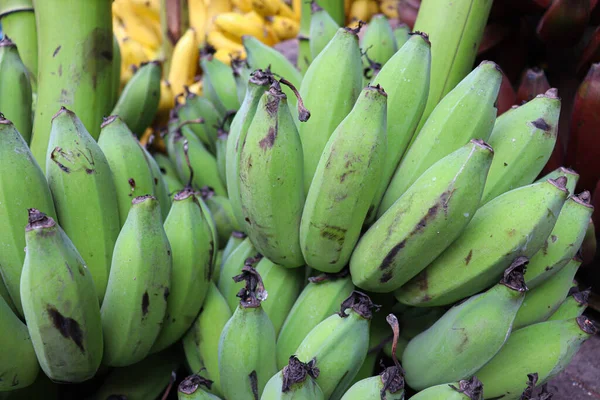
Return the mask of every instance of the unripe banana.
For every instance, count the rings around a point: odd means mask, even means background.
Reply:
[[[296,350],[311,330],[336,311],[341,303],[350,295],[354,288],[347,271],[343,270],[340,274],[325,274],[308,278],[309,283],[305,286],[289,313],[280,331],[277,341],[277,362],[278,368],[283,368],[287,363],[290,355],[295,354]]]
[[[568,295],[577,271],[582,263],[582,259],[577,256],[571,260],[558,272],[534,289],[528,292],[518,313],[514,321],[513,328],[516,330],[526,326],[547,320],[558,308]]]
[[[107,286],[113,250],[120,230],[119,211],[114,180],[107,159],[96,142],[73,112],[62,107],[52,120],[46,164],[46,175],[61,226],[77,248],[92,276],[97,296],[101,304]]]
[[[374,79],[372,84],[380,84],[388,94],[387,145],[384,168],[381,180],[367,220],[368,225],[375,220],[377,210],[392,177],[413,136],[426,104],[429,87],[429,80],[431,60],[430,44],[425,34],[415,33],[409,40],[383,67]]]
[[[219,369],[221,388],[225,398],[240,400],[260,398],[267,382],[277,371],[276,364],[276,338],[273,326],[267,315],[261,306],[261,302],[267,299],[267,293],[258,272],[253,267],[245,266],[240,274],[233,278],[235,282],[246,281],[246,287],[238,293],[240,301],[232,316],[223,329],[219,341]]]
[[[21,389],[13,390],[9,392],[0,392],[0,398],[3,400],[29,400],[33,399],[56,400],[60,400],[59,392],[61,385],[53,382],[43,373],[39,373],[35,381],[30,385]]]
[[[394,37],[395,38],[398,49],[400,49],[409,39],[411,30],[410,29],[407,24],[402,23],[396,27],[393,31]]]
[[[21,274],[25,257],[25,236],[23,232],[24,228],[27,224],[27,208],[34,208],[39,209],[50,217],[57,218],[51,194],[44,174],[29,149],[26,142],[16,129],[14,125],[0,114],[0,205],[0,225],[4,228],[0,229],[0,272],[4,283],[0,282],[0,291],[7,302],[19,315],[23,315],[20,292]]]
[[[478,210],[459,238],[418,275],[395,292],[396,298],[402,303],[410,305],[431,306],[450,304],[480,291],[492,285],[510,263],[522,257],[530,258],[541,248],[556,222],[559,213],[568,194],[565,188],[566,178],[561,177],[556,180],[551,180],[518,188],[499,196]]]
[[[39,210],[29,209],[29,223],[25,229],[26,251],[20,289],[25,319],[37,358],[44,373],[55,382],[68,383],[82,382],[93,377],[99,368],[103,354],[103,336],[98,299],[95,291],[92,277],[79,253],[69,238],[55,221]]]
[[[428,388],[418,393],[410,398],[412,400],[483,400],[483,384],[475,377],[450,384],[446,383]]]
[[[326,399],[339,400],[362,365],[367,354],[369,341],[369,327],[373,309],[377,310],[379,306],[374,305],[366,294],[354,290],[349,297],[342,302],[339,312],[332,315],[321,322],[310,331],[293,354],[300,360],[311,361],[314,357],[318,361],[320,373],[316,380]]]
[[[105,156],[112,172],[117,198],[121,227],[124,225],[132,205],[132,199],[136,197],[149,194],[154,195],[154,179],[141,145],[135,136],[123,121],[117,116],[111,116],[106,119],[102,126],[98,144]]]
[[[421,130],[413,136],[412,143],[403,157],[385,193],[378,210],[378,217],[382,215],[412,184],[423,172],[437,161],[462,146],[471,139],[477,138],[487,140],[493,128],[497,110],[494,104],[498,94],[502,76],[498,66],[492,62],[484,61],[466,77],[449,93],[442,100],[436,107]]]
[[[402,356],[402,364],[406,373],[405,377],[408,385],[416,390],[422,390],[428,387],[471,377],[477,371],[496,355],[505,343],[511,332],[515,318],[524,300],[527,289],[523,275],[525,265],[516,261],[504,272],[504,276],[500,282],[485,292],[475,296],[452,308],[426,331],[418,335],[409,342]]]
[[[237,231],[233,231],[230,237],[227,241],[222,251],[221,263],[216,265],[213,271],[212,279],[215,284],[219,282],[222,265],[227,261],[229,257],[238,246],[245,240],[247,236],[243,232]]]
[[[215,157],[216,157],[219,176],[222,182],[227,183],[226,170],[226,152],[228,137],[228,132],[224,130],[220,129],[217,136]],[[237,218],[235,222],[237,225]],[[235,214],[233,217],[235,218]]]
[[[213,89],[217,98],[211,98],[207,92],[207,96],[213,103],[218,110],[223,114],[228,111],[238,111],[240,104],[237,95],[237,90],[231,67],[215,58],[209,55],[209,56],[201,58],[200,65],[203,72],[204,91],[209,87]],[[206,85],[208,81],[209,86]]]
[[[150,351],[154,352],[159,351],[169,346],[179,340],[191,326],[198,314],[204,301],[211,280],[212,256],[216,250],[209,225],[200,205],[191,188],[186,188],[175,195],[172,207],[164,223],[164,229],[172,250],[172,268],[170,294],[167,300],[167,311],[159,334]]]
[[[211,262],[212,270],[214,270],[216,263],[217,255],[217,251],[221,246],[219,242],[218,234],[215,221],[211,214],[210,210],[204,201],[200,192],[196,190],[195,195],[196,197],[204,215],[205,215],[209,228],[211,232],[215,250],[212,254],[212,260]],[[190,187],[189,183],[187,186]]]
[[[478,208],[489,168],[494,155],[492,148],[479,139],[469,143],[437,162],[424,173],[377,221],[361,238],[352,255],[350,262],[350,269],[354,284],[363,289],[378,292],[389,292],[399,288],[420,272],[456,240],[468,225]]]
[[[311,11],[310,21],[309,42],[311,59],[314,60],[318,55],[327,45],[335,35],[339,28],[339,25],[331,17],[328,12],[321,7],[316,1],[312,1],[310,7],[310,13]]]
[[[201,118],[205,121],[201,124],[192,124],[188,125],[189,129],[194,132],[199,139],[214,153],[216,149],[217,131],[217,127],[221,125],[220,121],[223,115],[210,100],[202,96],[197,95],[191,92],[187,92],[184,104],[177,107],[177,114],[181,122]]]
[[[3,353],[2,362],[0,362],[0,392],[11,391],[27,387],[33,384],[37,377],[40,369],[28,328],[19,318],[4,299],[0,296],[0,324],[2,324],[2,330],[0,330],[0,341],[2,344]]]
[[[224,196],[217,196],[212,188],[208,187],[201,188],[202,197],[209,209],[216,225],[219,243],[225,244],[229,239],[233,231],[238,231],[240,229],[234,216],[231,204],[228,198]]]
[[[586,233],[590,218],[594,209],[590,204],[590,193],[586,191],[578,195],[570,196],[565,202],[551,233],[544,243],[542,247],[531,259],[528,265],[525,276],[528,287],[532,289],[538,286],[558,272],[573,258],[581,247]]]
[[[316,365],[316,358],[306,363],[301,362],[297,357],[291,356],[287,365],[267,382],[263,393],[260,400],[282,400],[286,399],[291,400],[324,400],[323,392],[315,381],[320,372]]]
[[[5,36],[0,42],[0,78],[2,82],[0,86],[0,109],[6,118],[12,121],[16,128],[27,143],[31,141],[32,126],[33,122],[32,117],[32,89],[30,81],[30,76],[20,57],[17,47],[8,37]]]
[[[236,85],[237,94],[240,105],[239,113],[240,111],[245,99],[248,86],[248,82],[251,77],[253,71],[250,66],[246,58],[238,57],[234,57],[231,64],[234,78]]]
[[[301,139],[304,159],[304,192],[308,191],[324,148],[333,132],[352,109],[362,89],[362,66],[357,31],[347,28],[340,28],[330,42],[312,62],[305,75],[299,90],[304,103],[308,109],[313,111],[310,119],[299,127],[299,134]]]
[[[166,219],[171,207],[171,199],[168,186],[163,174],[158,164],[153,156],[148,151],[145,146],[141,145],[147,162],[152,174],[154,187],[154,192],[160,204],[163,221]],[[153,135],[150,139],[153,140]]]
[[[243,144],[261,98],[268,86],[272,84],[273,78],[269,71],[256,70],[252,74],[248,82],[248,87],[246,91],[244,99],[238,111],[232,120],[227,143],[226,154],[226,179],[228,195],[233,209],[234,214],[239,225],[243,230],[245,223],[242,211],[240,192],[239,169],[239,161]]]
[[[168,156],[161,153],[155,153],[153,156],[155,160],[158,165],[163,178],[166,184],[170,195],[175,193],[183,189],[184,185],[179,179],[175,166]]]
[[[231,317],[232,313],[225,299],[219,291],[214,283],[210,283],[208,289],[201,311],[191,328],[183,338],[182,342],[186,358],[191,368],[193,373],[198,373],[201,368],[205,368],[207,377],[213,381],[213,386],[210,390],[217,395],[221,394],[221,390],[218,357],[218,347],[220,335],[223,329]],[[200,360],[202,365],[192,366],[193,360]]]
[[[533,182],[547,162],[557,141],[558,122],[561,106],[561,102],[557,95],[556,89],[551,89],[543,95],[539,96],[525,104],[502,114],[497,120],[488,142],[494,149],[495,154],[481,201],[482,205],[501,194],[505,192]]]
[[[111,67],[111,100],[109,106],[112,108],[116,103],[119,97],[121,90],[121,75],[122,61],[121,52],[117,36],[113,32],[113,61]]]
[[[192,83],[197,71],[198,67],[199,47],[197,42],[195,29],[189,28],[178,40],[173,49],[168,77],[168,81],[170,82],[173,94],[177,95],[184,92],[184,85],[188,85]]]
[[[579,179],[580,175],[575,171],[569,168],[563,167],[559,167],[540,178],[533,183],[536,183],[550,179],[555,179],[561,176],[567,177],[567,182],[566,187],[569,193],[574,193],[576,185]]]
[[[383,67],[391,57],[396,53],[398,49],[393,31],[388,20],[384,14],[376,14],[369,22],[365,33],[361,39],[360,44],[361,49],[367,54],[369,59]],[[368,69],[369,63],[366,57],[363,61],[363,67]]]
[[[212,386],[213,382],[198,375],[191,375],[186,378],[179,384],[178,391],[178,400],[220,400],[220,398],[210,393],[203,388],[210,390]]]
[[[275,81],[270,88],[261,98],[241,149],[239,164],[239,174],[242,211],[245,223],[243,229],[259,252],[274,262],[286,267],[298,267],[304,265],[299,238],[299,228],[305,198],[302,183],[302,147],[296,126],[288,107],[287,97],[281,90],[279,82]]]
[[[115,245],[107,290],[101,310],[105,345],[103,364],[110,366],[127,366],[138,362],[146,357],[159,334],[165,316],[171,283],[172,263],[171,247],[163,227],[158,201],[150,195],[133,198],[130,212]]]
[[[241,288],[241,286],[232,280],[233,277],[240,274],[247,260],[251,263],[253,263],[254,258],[260,259],[260,255],[255,249],[250,239],[246,237],[231,253],[224,262],[221,268],[219,279],[217,285],[224,298],[225,298],[231,310],[235,310],[238,301],[236,295]]]
[[[160,98],[161,67],[159,61],[151,61],[140,66],[125,86],[119,97],[117,102],[110,114],[111,115],[118,115],[127,125],[133,133],[140,137],[153,120],[158,109]]]
[[[283,267],[274,263],[264,256],[255,266],[256,271],[260,274],[266,287],[270,287],[269,294],[271,301],[265,302],[262,306],[274,326],[276,336],[278,335],[287,316],[292,308],[300,293],[302,288],[304,277],[304,272],[302,268],[292,269]]]
[[[386,144],[387,93],[379,86],[367,86],[361,93],[353,108],[333,132],[324,148],[309,188],[301,219],[300,230],[300,245],[307,264],[320,271],[333,273],[338,272],[347,264],[358,239],[365,219],[376,192],[383,168]]]
[[[476,374],[483,384],[485,399],[500,398],[508,400],[514,400],[518,399],[527,385],[527,374],[535,371],[539,377],[538,385],[541,385],[560,373],[568,365],[583,343],[597,332],[593,323],[584,316],[566,320],[543,322],[526,327],[513,332],[499,353]]]
[[[549,321],[570,319],[578,317],[583,314],[588,305],[588,299],[590,294],[590,290],[580,291],[576,286],[572,286],[569,291],[568,296],[560,305],[556,310],[547,320]]]

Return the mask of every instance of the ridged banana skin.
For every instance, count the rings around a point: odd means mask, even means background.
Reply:
[[[299,133],[302,145],[304,164],[304,191],[308,192],[322,153],[330,137],[338,126],[351,111],[362,90],[362,63],[357,34],[352,30],[345,28],[340,28],[328,44],[311,63],[302,81],[299,91],[305,106],[312,112],[309,120],[299,126]]]
[[[108,162],[112,173],[116,191],[121,228],[125,224],[134,198],[145,195],[155,195],[154,188],[154,180],[151,169],[146,159],[142,146],[126,124],[116,115],[106,120],[102,128],[98,143]]]
[[[568,296],[547,320],[548,321],[562,320],[576,318],[582,315],[588,306],[587,301],[590,293],[589,291],[579,292],[575,286],[569,290]]]
[[[449,93],[442,100],[433,111],[420,131],[413,136],[413,142],[407,150],[393,176],[379,206],[377,214],[379,218],[414,182],[426,170],[437,161],[461,147],[471,139],[477,139],[487,140],[493,129],[497,111],[494,104],[498,94],[502,76],[498,66],[492,62],[482,62]]]
[[[359,237],[365,219],[378,187],[383,169],[387,142],[386,133],[387,95],[380,87],[367,86],[360,95],[353,109],[332,133],[322,153],[306,198],[300,226],[300,245],[307,264],[320,271],[332,273],[339,272],[348,262]]]
[[[339,309],[341,302],[349,296],[354,289],[351,279],[347,276],[340,278],[333,278],[310,282],[305,286],[289,313],[281,329],[277,339],[277,365],[280,369],[287,365],[289,357],[295,354],[296,350],[312,329]]]
[[[111,68],[111,100],[109,106],[111,109],[117,103],[121,90],[121,70],[122,60],[121,53],[117,37],[113,32],[113,60]]]
[[[61,227],[71,239],[92,275],[96,293],[101,304],[107,286],[113,251],[120,229],[119,212],[115,186],[112,173],[107,160],[101,149],[75,114],[63,107],[52,120],[46,163],[46,176]]]
[[[422,390],[428,387],[469,378],[498,353],[510,335],[515,318],[525,296],[525,288],[512,288],[500,282],[487,291],[470,299],[451,309],[427,330],[418,335],[409,342],[402,356],[402,365],[406,373],[405,378],[408,385],[415,390]]]
[[[228,132],[222,130],[217,137],[216,146],[216,151],[215,156],[217,161],[218,171],[219,176],[222,182],[227,183],[226,170],[226,150],[228,138]]]
[[[232,316],[223,329],[219,341],[219,369],[221,389],[226,399],[253,400],[260,397],[269,379],[277,373],[275,352],[276,348],[276,338],[273,326],[267,315],[261,306],[246,308],[240,305],[236,309]],[[255,374],[256,382],[252,382],[252,374]],[[252,385],[256,384],[254,393]]]
[[[175,166],[168,156],[161,153],[154,153],[153,157],[156,162],[158,166],[162,176],[167,186],[170,199],[173,194],[183,189],[184,185],[180,180],[176,170]]]
[[[398,50],[395,38],[389,21],[385,15],[381,14],[376,14],[369,22],[367,26],[366,31],[360,41],[360,46],[366,53],[369,59],[384,66],[388,61]],[[363,60],[363,67],[368,68],[369,64],[365,57]]]
[[[220,244],[215,221],[211,214],[210,210],[202,198],[200,192],[195,192],[196,197],[202,209],[202,211],[205,216],[211,232],[214,244],[214,248],[216,249],[220,248]],[[214,271],[215,266],[217,258],[217,251],[214,251],[212,255],[212,270]]]
[[[2,15],[1,20],[3,33],[10,38],[16,43],[21,58],[27,70],[31,83],[32,88],[35,92],[37,88],[38,52],[38,42],[35,15],[32,2],[29,2],[31,7],[27,8],[23,8],[19,3],[15,3],[16,9]]]
[[[263,257],[256,265],[255,268],[262,278],[266,288],[272,288],[268,290],[269,301],[262,302],[262,307],[274,326],[276,336],[278,335],[286,318],[293,306],[302,289],[304,277],[304,272],[302,268],[291,269],[283,267],[274,263],[267,258]]]
[[[543,246],[555,223],[567,196],[566,190],[549,181],[530,185],[510,191],[496,198],[478,210],[459,238],[418,275],[395,292],[396,299],[402,303],[415,306],[435,306],[451,304],[476,293],[491,285],[501,277],[503,271],[519,256],[530,258]]]
[[[212,255],[216,250],[211,231],[206,218],[199,203],[191,189],[184,190],[175,195],[173,206],[164,224],[166,236],[171,246],[172,258],[172,266],[171,281],[166,314],[159,334],[152,347],[151,352],[163,350],[180,339],[191,326],[198,315],[206,296],[211,279],[212,263]]]
[[[204,120],[204,124],[192,124],[188,126],[196,135],[208,148],[212,152],[216,151],[217,127],[220,126],[220,121],[223,115],[208,98],[191,93],[188,93],[185,99],[185,104],[181,105],[177,110],[178,116],[181,122],[200,118]]]
[[[575,257],[583,242],[586,233],[590,218],[593,212],[594,208],[589,204],[589,197],[585,197],[588,201],[584,201],[578,196],[570,196],[565,202],[561,210],[556,223],[551,233],[540,250],[532,257],[527,267],[525,275],[526,283],[530,289],[537,287],[557,273]]]
[[[333,38],[340,27],[333,19],[326,10],[318,6],[316,2],[311,3],[312,7],[310,21],[309,46],[311,58],[314,60]]]
[[[320,372],[316,380],[325,397],[332,400],[339,400],[343,395],[362,365],[366,357],[368,349],[370,320],[365,318],[352,310],[346,310],[348,315],[343,318],[337,314],[333,314],[313,328],[304,339],[294,354],[300,361],[307,362],[316,357]]]
[[[43,172],[36,161],[23,138],[9,120],[0,118],[0,205],[0,224],[3,228],[0,232],[0,271],[4,285],[7,293],[3,293],[3,297],[9,294],[7,302],[14,307],[19,314],[23,317],[20,292],[20,283],[23,264],[25,257],[25,237],[23,233],[28,220],[27,213],[27,208],[36,208],[56,220],[56,213],[50,190]]]
[[[505,192],[533,182],[547,162],[554,148],[557,139],[558,121],[562,103],[555,93],[549,93],[539,96],[518,108],[510,110],[498,117],[489,139],[489,143],[495,151],[494,160],[490,169],[482,200],[482,205],[501,194]]]
[[[324,394],[313,378],[307,376],[304,382],[292,384],[289,391],[283,393],[282,389],[284,380],[282,371],[280,371],[267,382],[260,400],[325,400]]]
[[[478,207],[488,171],[494,157],[492,149],[482,141],[472,141],[434,164],[375,222],[360,239],[352,255],[350,262],[350,270],[354,284],[362,289],[377,292],[390,292],[397,289],[419,273],[457,239],[470,222]]]
[[[5,36],[0,42],[0,78],[2,82],[0,86],[0,108],[6,119],[11,120],[19,132],[27,143],[31,142],[32,123],[32,89],[28,72],[20,57],[20,53],[17,49],[16,45]]]
[[[378,190],[372,205],[372,209],[367,219],[367,223],[372,223],[375,218],[377,210],[392,177],[413,136],[426,104],[429,87],[431,60],[430,44],[425,36],[414,34],[408,41],[383,67],[374,79],[372,83],[381,85],[388,95],[387,132],[387,147],[384,168]]]
[[[517,330],[523,327],[547,320],[559,307],[567,297],[578,269],[582,261],[580,258],[574,258],[564,267],[558,272],[544,282],[539,286],[527,293],[520,309],[515,319],[513,329]]]
[[[386,400],[405,400],[405,393],[403,389],[393,393],[388,390],[383,391],[384,388],[384,384],[380,376],[373,376],[359,381],[350,387],[341,398],[341,400],[380,400],[384,395]]]
[[[142,196],[134,198],[132,207],[115,245],[106,295],[101,310],[105,343],[103,365],[116,367],[127,366],[138,362],[146,357],[159,334],[167,308],[167,300],[170,291],[172,268],[172,258],[171,247],[164,230],[158,202],[153,196]]]
[[[502,396],[503,400],[514,400],[518,399],[527,385],[527,375],[533,371],[537,372],[539,379],[537,384],[541,386],[550,379],[557,375],[568,365],[583,343],[592,336],[596,330],[590,327],[591,322],[582,316],[575,319],[543,322],[520,329],[512,333],[505,345],[495,357],[475,374],[483,383],[485,399],[490,399]],[[580,324],[586,327],[586,332],[581,328]]]
[[[238,176],[239,170],[239,161],[243,144],[245,140],[248,129],[252,121],[261,98],[267,88],[270,79],[263,79],[261,73],[255,71],[249,81],[245,97],[238,111],[232,120],[229,133],[226,150],[226,181],[228,194],[233,210],[235,216],[241,229],[245,230],[245,223],[242,211],[240,189],[240,184]]]
[[[302,147],[296,126],[289,111],[285,95],[275,83],[261,98],[241,151],[239,169],[240,188],[242,211],[245,223],[244,230],[258,251],[277,264],[292,268],[304,265],[299,236],[300,222],[305,199],[302,176]]]
[[[227,302],[231,310],[235,310],[239,301],[236,295],[242,287],[242,284],[234,282],[232,278],[237,275],[240,274],[247,258],[259,256],[259,254],[249,238],[245,238],[223,263],[217,287]]]
[[[103,352],[103,336],[98,299],[94,287],[93,278],[72,242],[55,221],[33,209],[30,213],[30,222],[25,230],[26,244],[26,253],[21,280],[21,295],[26,323],[37,358],[44,373],[53,381],[59,383],[78,383],[92,378],[96,373],[101,363]]]
[[[214,195],[214,192],[210,191],[210,195],[205,197],[205,202],[210,210],[216,225],[219,243],[225,244],[230,237],[233,231],[239,231],[240,228],[234,215],[230,200],[227,197]]]
[[[141,146],[147,162],[152,174],[154,187],[154,193],[155,193],[160,205],[162,218],[166,219],[171,207],[171,198],[169,194],[169,189],[159,166],[155,159],[144,146]]]
[[[212,392],[218,395],[222,395],[220,380],[218,358],[218,346],[221,333],[223,329],[231,317],[232,313],[225,299],[214,284],[210,283],[208,288],[205,300],[200,313],[191,328],[183,338],[184,352],[190,366],[193,360],[200,360],[205,371],[203,374],[209,379],[213,381]],[[199,369],[191,371],[198,374]]]
[[[225,111],[235,111],[239,109],[240,105],[237,95],[237,89],[231,67],[215,58],[210,56],[201,58],[200,65],[204,74],[203,81],[207,78],[211,81],[211,86],[214,88],[220,102],[224,107]]]
[[[410,400],[483,400],[483,397],[472,397],[469,395],[460,392],[453,388],[452,386],[459,388],[459,382],[453,383],[446,383],[430,387],[424,390],[419,392],[410,398]]]
[[[2,344],[3,357],[0,363],[0,392],[11,391],[27,387],[34,383],[38,375],[40,369],[36,355],[27,326],[22,322],[3,298],[0,298],[0,322],[3,328],[0,331],[0,341]]]
[[[105,400],[111,398],[125,398],[128,400],[144,400],[153,399],[161,395],[171,379],[171,373],[179,368],[180,358],[178,353],[172,350],[167,350],[150,356],[137,363],[127,367],[114,369],[108,376],[100,387],[94,394],[90,400]]]
[[[151,123],[157,113],[160,96],[161,65],[157,60],[141,65],[124,87],[110,115],[118,115],[127,125],[133,133],[140,137]]]

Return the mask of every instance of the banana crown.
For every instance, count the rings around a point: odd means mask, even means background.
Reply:
[[[337,314],[342,318],[346,318],[350,315],[345,312],[349,309],[353,311],[363,318],[369,320],[372,318],[372,314],[373,310],[377,311],[382,307],[379,305],[375,305],[371,300],[368,295],[358,291],[354,290],[347,299],[344,300],[341,304],[340,310]]]
[[[483,400],[483,385],[481,381],[477,377],[473,376],[473,377],[467,380],[463,380],[459,381],[458,387],[452,385],[448,385],[453,389],[462,394],[468,397],[472,400]]]
[[[247,259],[243,268],[242,269],[242,273],[233,277],[233,280],[237,283],[245,280],[245,287],[240,290],[236,296],[240,298],[240,306],[243,308],[256,308],[260,307],[262,301],[266,300],[268,294],[264,286],[261,276],[253,267],[262,257],[262,255],[255,257],[251,257]]]
[[[307,378],[317,379],[320,372],[316,365],[316,358],[314,358],[307,363],[301,362],[296,356],[292,355],[289,359],[288,365],[283,368],[282,373],[282,392],[285,393],[291,391],[293,385],[305,382]]]
[[[211,390],[211,388],[213,381],[202,377],[199,375],[194,374],[187,377],[182,381],[178,387],[178,392],[188,395],[192,395],[193,394],[200,389],[201,390],[201,386],[205,387],[207,390]]]

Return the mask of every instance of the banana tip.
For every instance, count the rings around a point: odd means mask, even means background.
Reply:
[[[194,375],[189,376],[182,381],[178,387],[178,391],[184,394],[188,395],[192,395],[197,391],[200,386],[203,386],[210,390],[213,383],[213,381],[202,377],[198,375],[194,374]]]
[[[582,331],[586,333],[592,335],[596,335],[594,334],[598,333],[598,329],[596,325],[591,320],[586,317],[582,315],[582,316],[577,317],[577,322]]]
[[[101,125],[101,129],[105,127],[113,122],[118,118],[119,118],[118,115],[111,115],[103,118],[103,121]]]
[[[51,122],[56,118],[62,114],[65,113],[73,113],[64,106],[61,106],[59,110],[52,116],[51,121]]]
[[[47,216],[46,214],[39,210],[31,207],[28,211],[28,223],[26,227],[26,231],[43,228],[48,228],[54,226],[56,222],[52,218]]]
[[[132,205],[135,205],[140,204],[148,200],[156,200],[156,198],[152,195],[144,195],[136,197],[132,200]]]
[[[416,31],[412,32],[409,32],[409,35],[412,36],[416,36],[420,37],[425,41],[427,45],[431,46],[431,42],[430,41],[429,36],[427,33],[420,31]]]

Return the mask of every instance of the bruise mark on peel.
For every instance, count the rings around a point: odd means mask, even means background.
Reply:
[[[149,296],[147,291],[146,291],[143,296],[142,299],[142,316],[146,316],[148,312],[149,302]]]
[[[530,123],[536,128],[545,131],[543,132],[548,132],[551,130],[551,126],[542,118],[539,118],[535,120]]]
[[[83,333],[78,322],[73,319],[63,316],[57,309],[48,304],[46,309],[54,326],[61,334],[64,338],[71,339],[84,354],[85,350],[83,344]]]
[[[341,247],[344,242],[347,229],[335,226],[324,224],[320,230],[320,235],[324,238],[337,242]]]
[[[405,245],[406,243],[406,239],[405,239],[393,247],[388,253],[380,265],[379,269],[384,270],[385,270],[391,267],[396,256],[399,252]]]
[[[465,259],[465,265],[468,265],[470,262],[473,254],[473,250],[471,249],[468,254],[466,258]]]
[[[265,150],[268,148],[272,148],[274,144],[274,142],[276,138],[276,132],[274,127],[270,127],[267,134],[264,138],[260,140],[259,144],[262,149]]]
[[[165,287],[164,290],[163,297],[166,302],[169,296],[170,292],[170,291],[168,287]]]
[[[258,391],[257,373],[254,369],[249,375],[250,384],[254,399],[259,400]]]
[[[387,271],[381,276],[380,281],[380,283],[385,283],[392,279],[393,275],[392,271]]]
[[[62,46],[60,45],[54,50],[53,54],[53,58],[57,56],[57,55],[61,49]]]

